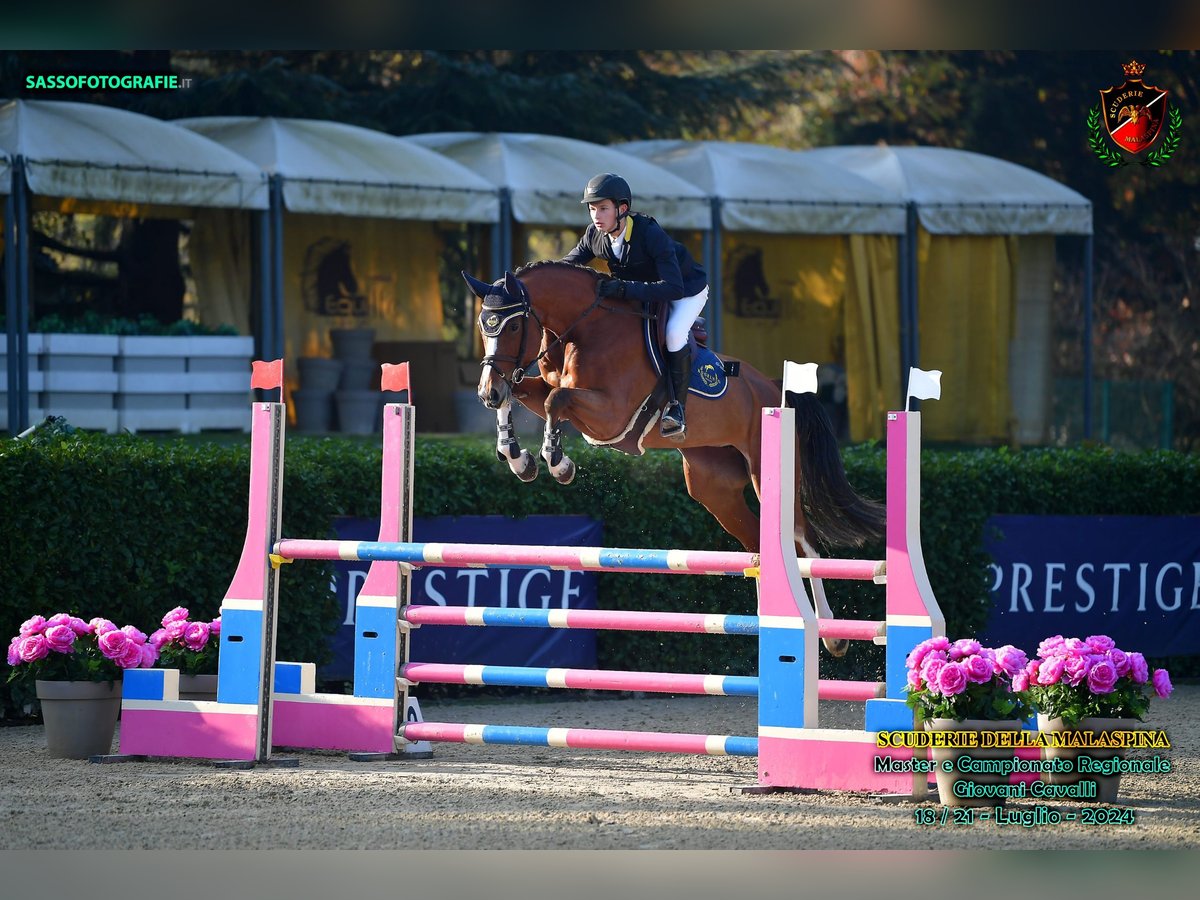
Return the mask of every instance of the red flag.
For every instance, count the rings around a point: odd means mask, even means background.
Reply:
[[[283,383],[283,359],[278,359],[271,361],[253,361],[252,368],[251,388],[272,389],[281,388]]]
[[[382,391],[408,391],[408,404],[413,404],[412,391],[410,386],[409,369],[409,362],[397,364],[382,363],[381,387]]]

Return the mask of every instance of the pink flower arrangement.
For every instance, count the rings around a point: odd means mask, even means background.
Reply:
[[[67,613],[59,613],[47,618],[37,614],[26,620],[8,646],[7,663],[12,668],[7,681],[60,680],[107,681],[118,679],[123,669],[152,667],[158,659],[158,650],[149,643],[146,635],[132,626],[118,627],[109,620],[99,617],[87,621]]]
[[[1026,653],[1010,645],[995,649],[982,647],[978,641],[967,639],[952,642],[946,637],[934,637],[917,645],[907,658],[907,704],[928,720],[936,718],[1002,720],[1023,719],[1031,715],[1021,679],[1027,665]]]
[[[1068,726],[1076,726],[1081,719],[1091,717],[1145,719],[1152,694],[1165,699],[1173,690],[1168,671],[1160,668],[1151,673],[1144,656],[1139,653],[1120,650],[1112,638],[1104,635],[1094,635],[1082,640],[1055,635],[1039,643],[1037,658],[1027,664],[1025,674],[1032,700],[1037,710],[1050,718],[1062,718]]]
[[[160,654],[160,665],[165,668],[178,668],[183,675],[216,674],[221,620],[219,616],[210,622],[190,620],[190,611],[184,607],[175,607],[160,620],[162,627],[149,636],[149,642],[157,648]]]

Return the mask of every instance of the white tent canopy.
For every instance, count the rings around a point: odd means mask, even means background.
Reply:
[[[13,100],[0,105],[0,147],[11,157],[23,157],[26,182],[31,192],[37,195],[111,201],[209,207],[265,209],[269,203],[266,175],[256,166],[223,147],[196,134],[154,118],[114,108],[88,104],[49,101]]]
[[[619,149],[656,163],[703,189],[721,201],[721,224],[726,230],[796,234],[904,233],[905,227],[904,199],[893,189],[876,184],[833,166],[816,163],[796,151],[772,146],[732,142],[666,140],[620,143]]]
[[[801,155],[824,166],[854,173],[915,203],[921,225],[932,234],[1092,234],[1092,205],[1085,197],[1049,177],[1013,163],[969,151],[932,147],[847,146],[805,150]]]
[[[495,188],[470,170],[436,153],[384,133],[332,121],[244,117],[205,117],[177,120],[177,124],[216,141],[270,173],[281,176],[284,206],[291,212],[402,219],[495,222],[500,210]]]
[[[694,184],[646,160],[609,147],[578,140],[538,134],[456,132],[415,135],[406,140],[437,151],[466,165],[496,186],[510,191],[513,219],[522,223],[574,227],[586,224],[587,214],[579,202],[588,179],[601,172],[616,172],[628,180],[634,195],[634,209],[644,209],[667,228],[708,230],[711,226],[711,207],[705,192]]]

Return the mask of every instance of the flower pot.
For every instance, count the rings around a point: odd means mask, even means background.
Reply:
[[[1089,749],[1070,747],[1042,747],[1042,758],[1046,760],[1063,760],[1072,762],[1072,771],[1042,772],[1042,781],[1052,785],[1081,785],[1080,793],[1073,797],[1062,797],[1063,800],[1078,800],[1085,802],[1116,803],[1119,791],[1120,773],[1109,775],[1082,773],[1075,770],[1082,755],[1097,761],[1124,758],[1125,748],[1103,748]],[[1068,726],[1062,718],[1051,718],[1039,713],[1037,718],[1039,731],[1053,733],[1072,731],[1089,732],[1106,732],[1132,730],[1141,727],[1139,720],[1127,718],[1083,718],[1077,727]],[[1094,783],[1094,789],[1085,786]]]
[[[381,421],[381,394],[377,391],[362,390],[358,391],[336,391],[339,431],[346,434],[372,434]]]
[[[57,681],[35,680],[36,694],[41,703],[46,733],[48,755],[57,758],[85,759],[91,756],[110,753],[121,704],[122,686],[119,682]]]
[[[309,392],[331,392],[337,389],[342,374],[343,364],[341,360],[322,357],[299,357],[297,361],[299,370],[301,388]]]
[[[187,675],[181,673],[179,677],[179,699],[193,701],[217,701],[217,675],[213,674]]]
[[[375,330],[371,328],[352,328],[350,329],[331,329],[330,334],[334,357],[340,360],[371,360],[375,334]]]
[[[339,385],[340,390],[367,390],[372,388],[372,377],[379,369],[378,364],[368,356],[360,359],[346,359],[343,364]]]
[[[934,747],[932,753],[940,803],[946,806],[964,807],[1003,806],[1008,798],[1003,791],[994,789],[1010,784],[1009,774],[961,771],[966,756],[973,760],[1014,760],[1016,751],[1011,748],[944,748]],[[1001,721],[970,719],[960,721],[952,719],[934,719],[925,722],[925,730],[945,732],[957,731],[972,732],[1005,731],[1019,732],[1022,727],[1020,720]],[[946,764],[951,763],[948,772]]]
[[[329,433],[333,428],[334,398],[333,392],[304,389],[293,390],[291,397],[296,413],[297,430],[305,432]]]

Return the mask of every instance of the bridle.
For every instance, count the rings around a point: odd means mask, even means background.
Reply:
[[[485,338],[498,339],[509,322],[520,316],[521,321],[521,334],[517,354],[524,353],[529,320],[531,316],[542,333],[547,330],[532,306],[527,287],[518,279],[514,279],[519,287],[520,297],[514,302],[499,281],[494,286],[494,290],[483,297],[483,307],[478,318],[479,329]],[[593,301],[568,327],[526,364],[521,362],[520,356],[503,355],[498,353],[485,355],[481,361],[481,367],[490,367],[511,387],[520,383],[529,369],[537,364],[594,310],[600,306],[599,283],[597,279]],[[514,367],[508,376],[495,364],[501,361],[514,363]]]

